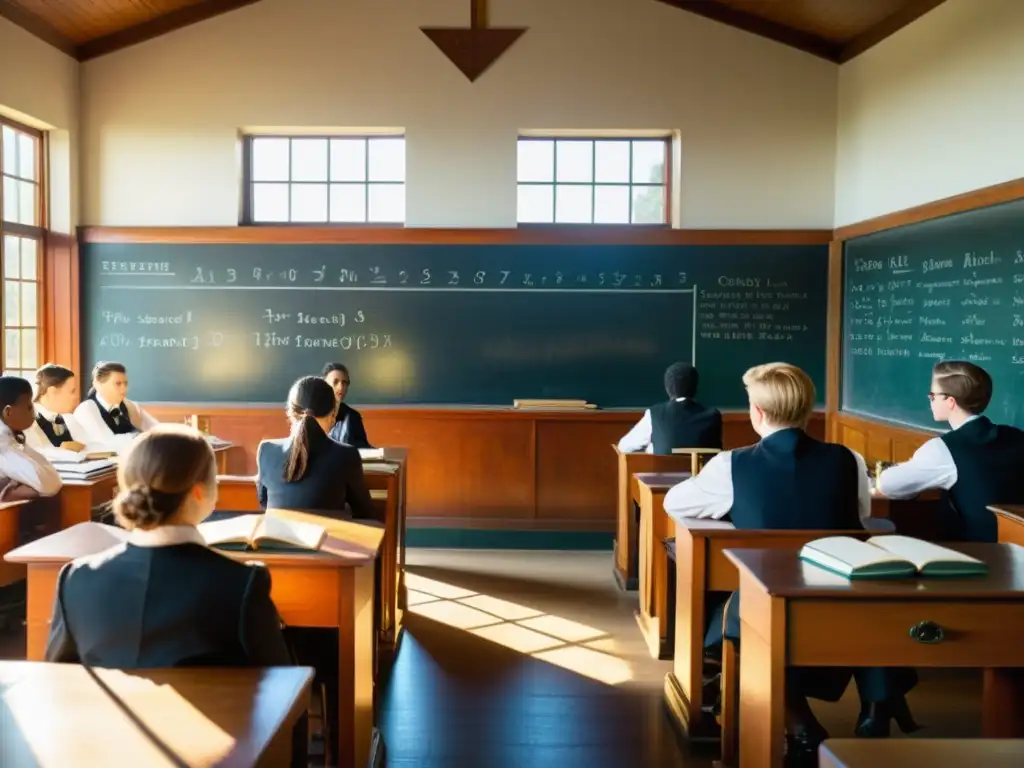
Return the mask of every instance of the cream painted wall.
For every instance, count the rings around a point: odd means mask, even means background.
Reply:
[[[492,0],[492,24],[530,26],[530,30],[477,84],[470,84],[417,28],[422,25],[466,25],[469,0],[264,0],[259,3],[82,65],[84,223],[98,225],[232,225],[238,222],[240,187],[239,129],[244,126],[403,126],[407,136],[407,223],[411,226],[515,226],[516,137],[518,129],[679,129],[681,133],[681,226],[711,228],[831,227],[834,208],[837,72],[834,64],[649,0]]]
[[[35,127],[50,130],[50,228],[62,232],[71,233],[78,219],[78,183],[77,158],[79,95],[79,65],[75,60],[0,17],[0,111],[12,118]]]
[[[840,69],[835,224],[840,226],[1024,176],[1024,0],[950,0]]]

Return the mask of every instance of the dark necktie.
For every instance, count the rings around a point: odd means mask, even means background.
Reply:
[[[57,415],[52,422],[54,434],[58,436],[58,437],[63,436],[66,430],[65,423],[62,415]]]

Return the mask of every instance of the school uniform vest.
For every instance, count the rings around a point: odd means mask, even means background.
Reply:
[[[104,422],[113,434],[131,434],[139,431],[131,422],[128,409],[124,402],[115,408],[108,410],[100,403],[96,395],[94,394],[87,398],[95,403]]]
[[[986,507],[992,504],[1024,504],[1024,431],[1013,427],[993,424],[987,417],[978,417],[945,434],[941,438],[948,449],[957,468],[957,480],[951,489],[943,494],[946,510],[947,535],[943,540],[990,542],[997,542],[997,526],[995,517]]]
[[[680,401],[672,400],[658,404],[650,408],[652,428],[652,450],[654,454],[664,455],[671,454],[674,448],[721,448],[721,413],[716,409],[706,407],[690,399]]]
[[[753,446],[733,451],[731,455],[732,468],[733,502],[730,518],[737,529],[861,529],[858,498],[859,468],[853,454],[844,446],[817,441],[800,429],[793,428],[773,433]]]
[[[37,414],[36,418],[36,422],[49,441],[52,446],[59,447],[66,442],[74,441],[67,427],[62,416],[58,414],[52,422],[41,414]]]

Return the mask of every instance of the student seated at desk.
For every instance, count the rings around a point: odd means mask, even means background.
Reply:
[[[706,407],[694,400],[697,390],[699,378],[697,369],[689,363],[676,362],[665,371],[664,381],[669,400],[653,406],[646,411],[641,419],[618,443],[619,450],[624,453],[645,452],[664,455],[671,454],[674,448],[722,448],[722,416],[717,409]]]
[[[753,446],[714,455],[700,474],[670,489],[664,500],[665,511],[674,518],[729,518],[738,529],[846,530],[859,528],[870,515],[870,489],[864,458],[843,446],[817,441],[804,431],[815,402],[814,384],[803,370],[782,362],[753,367],[742,376],[748,395],[751,424],[762,439]],[[852,671],[835,668],[793,668],[786,671],[786,723],[791,753],[812,758],[827,735],[808,705],[807,696],[837,702],[848,684]],[[862,736],[881,736],[889,734],[890,720],[894,718],[905,732],[915,727],[904,697],[917,681],[913,671],[906,670],[865,669],[854,672],[863,703],[855,732]],[[721,645],[723,635],[739,640],[739,596],[737,592],[713,618],[705,641],[706,648]]]
[[[56,495],[62,487],[61,477],[47,459],[26,443],[24,432],[34,426],[35,414],[32,399],[32,386],[27,380],[14,376],[0,376],[0,501],[18,501]]]
[[[376,514],[364,477],[361,456],[356,448],[336,442],[328,436],[334,424],[337,403],[333,389],[323,378],[309,376],[297,380],[290,390],[287,411],[292,427],[290,437],[261,441],[257,451],[257,481],[259,502],[263,508],[301,510],[336,518],[374,519]]]
[[[196,528],[214,509],[217,491],[216,464],[212,450],[201,434],[181,425],[160,425],[133,442],[122,458],[118,471],[119,493],[113,505],[118,523],[131,532],[127,541],[104,552],[69,563],[60,571],[46,660],[126,669],[183,666],[272,666],[293,664],[271,596],[270,572],[259,563],[240,563],[207,547]]]
[[[371,448],[360,413],[344,402],[350,383],[350,377],[347,367],[340,363],[334,362],[325,365],[321,375],[333,389],[337,402],[337,409],[334,425],[330,431],[329,436],[335,441],[358,448]]]
[[[877,495],[894,499],[910,498],[925,490],[943,490],[945,534],[943,541],[997,542],[997,522],[987,506],[994,504],[1024,504],[1024,431],[1011,426],[996,425],[982,415],[992,398],[993,384],[990,375],[979,366],[963,361],[942,361],[934,365],[929,396],[933,419],[950,424],[951,430],[924,443],[907,462],[885,469],[878,477],[875,490]]]
[[[115,362],[98,362],[92,370],[92,386],[85,399],[75,410],[73,415],[84,433],[85,441],[92,444],[119,445],[125,440],[129,440],[139,433],[148,431],[159,423],[135,403],[127,399],[128,381],[125,365]]]
[[[79,402],[77,382],[74,372],[67,368],[53,364],[47,364],[36,370],[35,381],[35,422],[25,433],[27,445],[37,449],[55,447],[61,447],[64,443],[74,441],[85,443],[85,435],[72,414]]]

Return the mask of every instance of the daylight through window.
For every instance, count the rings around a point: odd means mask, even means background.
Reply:
[[[518,141],[518,223],[667,225],[670,221],[667,200],[670,142],[668,138],[639,139],[619,138],[596,139],[520,137]]]
[[[405,138],[400,136],[346,137],[298,137],[252,136],[246,139],[245,185],[246,189],[244,224],[318,224],[405,223]]]

